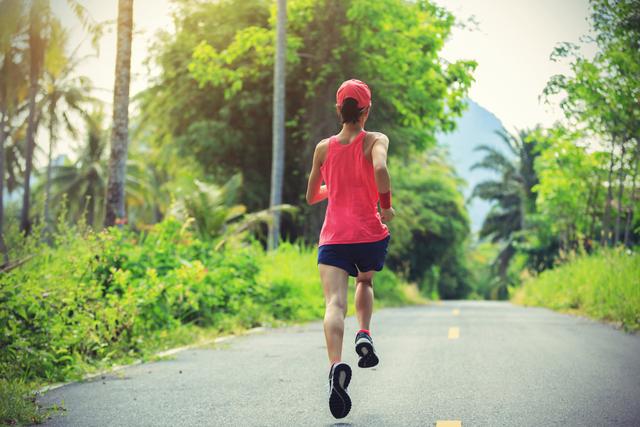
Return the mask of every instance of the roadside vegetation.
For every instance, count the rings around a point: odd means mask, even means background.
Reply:
[[[538,276],[524,279],[523,287],[512,289],[512,299],[518,304],[548,307],[560,311],[583,315],[613,323],[629,331],[636,331],[640,329],[640,254],[620,247],[615,249],[607,248],[592,254],[573,255],[567,262],[556,268],[544,271]]]
[[[640,83],[637,77],[640,72],[640,32],[637,21],[640,4],[638,0],[603,1],[590,0],[591,33],[580,44],[560,42],[551,54],[551,60],[565,63],[569,70],[566,74],[552,76],[542,94],[545,102],[558,104],[566,116],[565,124],[499,133],[504,143],[501,148],[483,145],[475,148],[484,154],[484,158],[473,166],[495,172],[495,178],[476,184],[472,196],[492,202],[492,207],[481,228],[479,237],[494,247],[478,246],[470,256],[474,263],[490,255],[489,274],[477,267],[479,284],[474,288],[488,298],[512,298],[515,302],[575,312],[620,324],[627,330],[637,330],[640,311],[638,253],[640,238],[640,192],[638,183],[640,167],[640,117],[637,106]],[[584,43],[591,43],[597,53],[588,56]]]
[[[26,251],[36,254],[18,268],[2,276],[0,290],[0,375],[3,379],[0,393],[12,395],[16,391],[28,396],[28,391],[43,384],[78,379],[88,372],[150,356],[168,347],[191,343],[199,339],[262,325],[273,325],[321,318],[324,312],[324,300],[316,264],[316,252],[314,247],[284,242],[275,252],[266,252],[259,241],[249,236],[237,240],[225,236],[206,240],[198,238],[193,221],[182,222],[173,217],[168,217],[145,232],[114,228],[96,232],[81,225],[70,227],[62,221],[54,232],[54,245],[41,244],[38,239],[28,239]],[[375,280],[378,306],[403,304],[420,301],[408,297],[407,284],[386,269]],[[20,415],[30,407],[35,411],[33,399],[18,403],[14,397],[0,402],[3,422],[37,419],[37,412],[28,416]]]

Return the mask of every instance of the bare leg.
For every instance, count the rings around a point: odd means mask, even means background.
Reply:
[[[372,285],[372,282],[374,271],[367,272],[359,272],[356,282],[355,299],[356,315],[360,328],[360,329],[370,330],[370,322],[373,309],[374,293]]]
[[[342,348],[344,329],[344,320],[347,310],[347,292],[349,275],[346,271],[340,268],[323,264],[318,264],[325,297],[325,301],[326,307],[324,319],[324,329],[329,360],[330,364],[341,361]]]

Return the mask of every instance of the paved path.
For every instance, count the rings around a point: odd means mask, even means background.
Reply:
[[[351,341],[357,329],[353,318],[347,321],[344,359],[355,369],[349,390],[353,401],[352,412],[337,425],[370,426],[640,426],[640,337],[629,335],[603,324],[542,309],[517,307],[507,303],[451,301],[440,305],[382,310],[374,314],[373,332],[381,363],[376,369],[358,369]],[[49,393],[41,399],[46,405],[64,400],[66,412],[48,421],[47,426],[322,426],[336,424],[329,412],[326,397],[327,366],[321,322],[280,329],[234,339],[218,348],[190,350],[178,354],[175,359],[135,366],[124,370],[123,374],[67,386]]]

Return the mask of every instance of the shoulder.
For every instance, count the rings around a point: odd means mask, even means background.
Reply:
[[[366,137],[370,142],[371,145],[380,142],[387,146],[388,146],[389,142],[389,140],[387,136],[383,133],[379,132],[367,132],[367,136]]]
[[[324,161],[329,146],[330,138],[325,138],[316,144],[315,148],[314,155],[321,163]]]

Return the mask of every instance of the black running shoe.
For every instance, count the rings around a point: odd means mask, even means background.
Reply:
[[[332,414],[335,418],[344,418],[349,413],[352,404],[349,396],[347,392],[347,388],[351,379],[352,372],[350,367],[346,363],[340,362],[332,365],[329,375],[329,407]]]
[[[358,362],[358,366],[362,368],[367,368],[376,366],[379,362],[379,360],[375,352],[373,345],[373,341],[371,337],[368,333],[360,331],[356,336],[355,342],[356,346],[355,348],[356,352],[360,357]]]

